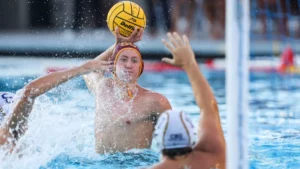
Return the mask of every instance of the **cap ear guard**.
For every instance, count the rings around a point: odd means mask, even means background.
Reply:
[[[182,117],[186,127],[188,128],[190,140],[190,147],[193,148],[194,148],[195,144],[196,146],[197,137],[197,133],[196,129],[191,120],[184,112],[181,112]]]
[[[155,126],[155,129],[153,133],[153,137],[156,141],[157,139],[157,146],[161,151],[164,147],[164,136],[166,129],[168,125],[169,118],[167,113],[163,113],[159,118]]]
[[[141,66],[139,75],[140,77],[143,72],[144,68],[144,62],[145,61],[141,60]]]

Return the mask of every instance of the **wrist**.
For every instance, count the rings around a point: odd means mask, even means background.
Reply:
[[[107,61],[113,54],[116,44],[117,43],[114,44],[107,49],[105,53],[107,53],[105,55],[107,56],[103,57],[102,61],[103,59],[103,61]]]
[[[197,66],[198,67],[197,61],[194,59],[184,64],[182,67],[184,70],[187,70],[192,67]]]
[[[78,74],[83,75],[91,72],[93,70],[90,70],[83,65],[77,68]]]
[[[113,54],[113,52],[115,48],[115,47],[117,44],[118,43],[114,43],[114,44],[107,49],[107,52],[108,50],[109,54]]]

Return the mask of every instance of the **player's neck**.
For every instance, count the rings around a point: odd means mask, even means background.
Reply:
[[[131,90],[137,87],[137,82],[136,81],[128,82],[120,80],[120,79],[117,78],[115,79],[116,85],[118,88],[131,89]]]
[[[186,155],[176,156],[175,159],[170,159],[170,158],[165,156],[163,157],[163,161],[174,162],[178,164],[179,165],[184,166],[187,162],[189,154]]]
[[[138,86],[136,82],[137,81],[129,82],[125,82],[118,79],[117,78],[115,82],[119,95],[120,93],[121,98],[126,99],[126,98],[131,99],[135,97],[138,91]]]

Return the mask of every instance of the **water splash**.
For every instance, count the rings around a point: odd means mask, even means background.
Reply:
[[[95,155],[93,131],[94,113],[92,108],[93,106],[93,100],[88,92],[83,90],[76,90],[76,93],[72,93],[73,89],[65,85],[63,86],[49,92],[49,93],[38,98],[35,103],[34,108],[28,120],[28,129],[24,136],[19,140],[13,152],[5,157],[4,150],[0,150],[0,168],[33,168],[38,168],[48,163],[52,159],[62,153],[68,153],[81,156],[82,155],[86,156]],[[57,95],[58,92],[62,94]]]

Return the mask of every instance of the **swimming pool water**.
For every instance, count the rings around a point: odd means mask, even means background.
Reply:
[[[38,168],[42,169],[55,168],[82,169],[105,168],[137,168],[150,165],[158,161],[160,157],[154,144],[151,150],[134,150],[124,153],[119,153],[108,155],[99,155],[95,153],[94,148],[93,124],[94,110],[94,97],[87,90],[82,79],[79,77],[38,98],[29,120],[29,129],[25,136],[21,139],[18,146],[22,147],[21,152],[15,152],[4,160],[0,151],[0,168]],[[299,102],[300,98],[300,75],[282,75],[274,73],[251,73],[250,76],[249,125],[249,154],[250,168],[254,169],[267,168],[277,169],[288,168],[300,168],[300,106]],[[193,123],[197,123],[199,119],[199,110],[195,103],[190,85],[186,76],[183,72],[171,72],[155,73],[145,72],[139,80],[140,85],[144,87],[161,93],[167,97],[172,104],[173,108],[185,110],[193,119]],[[219,106],[222,124],[226,136],[226,114],[231,113],[226,111],[225,100],[225,73],[222,71],[216,71],[202,70],[212,87],[218,102]],[[22,76],[21,71],[19,76],[8,77],[3,75],[0,78],[0,91],[15,91],[21,88],[29,80],[34,78],[34,76]],[[24,158],[18,159],[17,154],[22,154]]]

